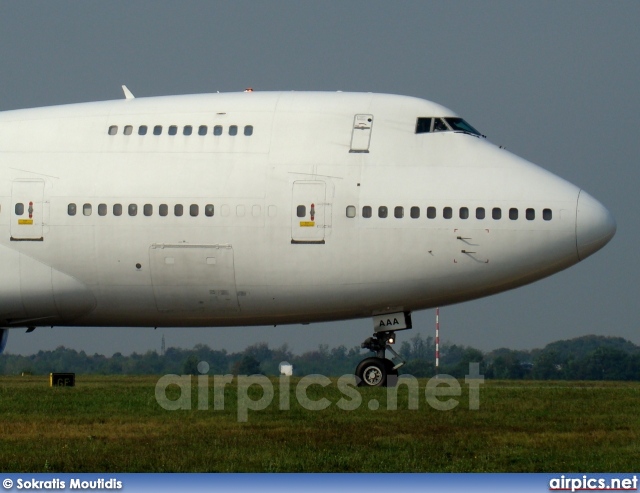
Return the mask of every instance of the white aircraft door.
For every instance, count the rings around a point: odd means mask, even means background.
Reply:
[[[326,183],[319,181],[294,181],[293,186],[292,209],[292,238],[291,243],[298,244],[325,244],[326,212],[327,214],[326,194]]]
[[[352,132],[350,151],[352,153],[368,153],[370,143],[373,121],[373,115],[367,114],[359,114],[354,116],[354,122]]]
[[[44,191],[44,180],[24,180],[14,181],[12,185],[12,198],[10,216],[10,232],[12,241],[43,241],[44,201],[43,197]]]

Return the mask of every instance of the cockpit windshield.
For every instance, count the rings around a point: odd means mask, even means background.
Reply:
[[[480,137],[483,135],[463,119],[458,117],[447,117],[443,118],[433,117],[418,117],[416,125],[416,134],[423,133],[428,133],[448,131],[462,132]]]
[[[460,131],[468,133],[479,136],[481,136],[480,132],[479,132],[467,122],[461,118],[457,117],[444,118],[449,125],[454,131]]]

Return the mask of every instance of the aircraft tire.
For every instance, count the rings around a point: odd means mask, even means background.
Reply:
[[[385,359],[374,357],[370,357],[361,361],[356,370],[356,375],[359,379],[358,386],[369,387],[385,387],[387,382],[388,366]]]

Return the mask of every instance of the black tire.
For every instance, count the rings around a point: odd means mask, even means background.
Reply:
[[[386,360],[376,357],[370,357],[360,362],[356,370],[356,375],[359,379],[358,386],[369,387],[382,387],[386,386],[388,368],[385,362]]]

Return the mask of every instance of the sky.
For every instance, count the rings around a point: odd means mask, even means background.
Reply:
[[[624,337],[640,345],[638,290],[640,271],[638,201],[640,142],[637,119],[640,108],[640,29],[640,2],[546,1],[427,2],[423,1],[245,1],[34,1],[24,2],[0,0],[0,110],[122,98],[122,83],[138,97],[175,94],[241,91],[250,86],[256,90],[334,90],[402,94],[432,100],[456,111],[492,141],[582,187],[609,208],[617,220],[618,233],[604,249],[574,267],[531,285],[484,299],[440,308],[441,340],[489,351],[500,347],[529,350],[555,341],[590,334]],[[168,347],[190,348],[199,343],[234,352],[263,341],[276,348],[286,343],[298,355],[322,345],[355,347],[372,333],[370,319],[352,321],[272,327],[175,329],[131,328],[40,328],[28,335],[22,330],[11,331],[6,351],[15,354],[29,354],[62,346],[106,355],[159,350],[163,334]],[[416,335],[434,335],[435,309],[413,313],[414,330],[397,334],[399,343]]]

